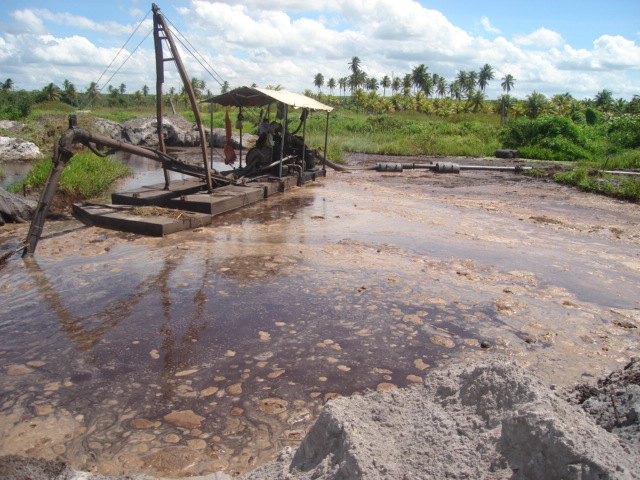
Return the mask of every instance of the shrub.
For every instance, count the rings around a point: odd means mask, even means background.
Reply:
[[[569,119],[565,117],[552,115],[543,115],[535,119],[521,118],[509,123],[502,132],[501,139],[506,148],[518,148],[525,157],[551,160],[574,161],[580,159],[590,158],[592,154],[583,131]]]
[[[585,113],[586,123],[589,125],[594,125],[597,123],[598,119],[598,112],[593,108],[590,107],[586,109]]]

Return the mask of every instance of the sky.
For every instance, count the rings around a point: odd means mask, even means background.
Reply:
[[[459,71],[478,70],[488,62],[496,73],[486,90],[489,99],[502,95],[501,78],[510,73],[516,80],[511,94],[522,99],[536,90],[548,96],[568,92],[577,99],[592,98],[603,89],[611,90],[613,97],[629,99],[640,93],[640,0],[509,0],[314,0],[247,0],[241,1],[155,0],[180,41],[178,48],[190,77],[202,79],[213,94],[218,94],[225,80],[232,88],[244,85],[277,86],[296,92],[315,91],[314,76],[321,72],[326,82],[350,75],[349,62],[356,55],[369,77],[403,76],[420,64],[451,82]],[[102,88],[124,84],[129,94],[147,85],[154,94],[156,81],[150,2],[138,0],[80,1],[3,0],[0,5],[0,82],[11,77],[15,89],[38,90],[52,82],[61,87],[66,79],[83,92],[93,80]],[[180,88],[179,77],[173,65],[167,62],[164,89]],[[199,53],[197,59],[186,49]]]

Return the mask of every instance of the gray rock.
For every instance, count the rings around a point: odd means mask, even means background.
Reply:
[[[0,161],[28,161],[38,159],[42,157],[42,154],[37,146],[32,142],[27,141],[20,138],[0,137]]]
[[[8,222],[21,222],[30,220],[37,205],[35,201],[7,192],[0,188],[0,219],[3,219]]]
[[[17,133],[21,131],[26,125],[22,123],[14,121],[8,120],[0,120],[0,129],[3,129],[11,131],[9,132]]]

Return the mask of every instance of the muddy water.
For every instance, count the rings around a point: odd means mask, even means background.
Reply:
[[[511,174],[466,173],[451,177],[416,171],[399,174],[333,173],[326,179],[220,218],[210,226],[156,240],[89,227],[73,222],[50,223],[34,259],[12,259],[0,272],[0,406],[0,454],[16,453],[66,460],[76,468],[103,473],[145,473],[158,476],[179,476],[221,471],[240,474],[273,457],[285,445],[297,446],[328,399],[372,390],[399,387],[420,381],[428,369],[451,359],[466,361],[503,354],[532,369],[550,383],[563,384],[601,373],[640,353],[640,248],[639,207],[587,195]],[[11,245],[25,231],[15,226],[0,235],[4,246]]]

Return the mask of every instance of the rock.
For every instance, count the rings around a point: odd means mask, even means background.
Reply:
[[[123,133],[124,129],[122,125],[118,123],[104,118],[96,117],[93,121],[93,125],[92,130],[102,135],[118,140],[123,140]]]
[[[35,201],[7,192],[0,188],[0,220],[3,219],[8,222],[24,222],[31,219],[37,205]]]
[[[519,158],[520,154],[518,150],[512,149],[498,149],[494,155],[498,158],[505,158],[509,159],[514,158]]]
[[[56,460],[49,460],[23,457],[14,455],[0,457],[0,478],[5,479],[19,480],[73,478],[73,470],[63,462]]]
[[[26,375],[32,373],[34,370],[24,365],[11,365],[7,370],[7,375],[12,376],[17,376]]]
[[[174,472],[186,469],[200,459],[200,454],[190,448],[182,446],[171,446],[165,448],[158,452],[146,456],[142,458],[144,463],[160,470],[165,470],[170,472]]]
[[[226,143],[226,132],[224,128],[215,128],[208,130],[209,138],[209,145],[218,148],[223,148]],[[254,147],[256,142],[257,142],[258,136],[243,131],[242,140],[243,149],[248,149]],[[240,136],[239,132],[232,132],[231,142],[232,141],[233,148],[238,149],[240,145]]]
[[[5,161],[29,161],[39,159],[43,156],[39,148],[32,142],[27,141],[20,138],[0,137],[0,160]]]
[[[113,121],[101,118],[94,119],[93,130],[102,135],[118,140],[134,144],[154,147],[158,147],[157,126],[157,120],[155,116],[145,116],[128,120],[120,124]],[[165,146],[200,146],[200,139],[196,124],[188,121],[179,115],[165,115],[163,119],[163,127]],[[224,128],[205,129],[205,134],[208,138],[209,145],[218,148],[223,148],[226,143],[226,134]],[[243,133],[242,139],[244,148],[248,149],[254,146],[258,138],[255,134]],[[232,132],[232,145],[237,149],[240,145],[240,132]]]
[[[131,421],[131,427],[137,429],[146,429],[153,428],[159,426],[159,422],[155,422],[142,418],[136,418]]]
[[[200,426],[202,421],[206,419],[205,418],[196,414],[191,410],[186,410],[184,411],[174,411],[169,414],[164,416],[164,420],[175,425],[180,426],[186,428],[195,428]]]
[[[13,133],[19,133],[26,125],[15,121],[7,120],[0,120],[0,129],[4,129],[9,131]]]

